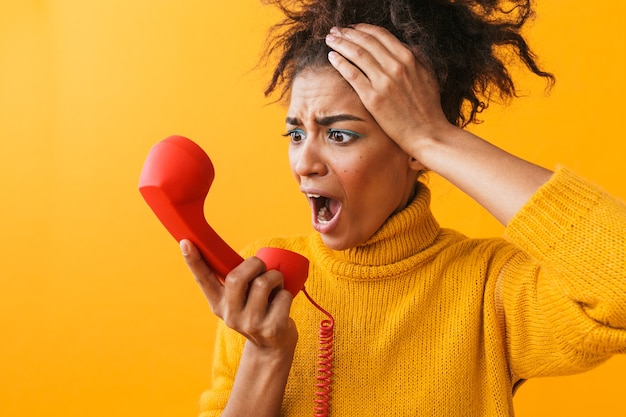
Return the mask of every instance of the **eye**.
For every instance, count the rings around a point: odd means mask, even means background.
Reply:
[[[286,137],[290,137],[292,143],[299,143],[305,139],[306,139],[306,133],[301,129],[291,129],[293,130],[289,130],[282,136]]]
[[[363,135],[353,131],[348,130],[334,129],[328,129],[328,138],[332,141],[336,143],[340,143],[342,144],[347,143],[355,139],[362,137]]]

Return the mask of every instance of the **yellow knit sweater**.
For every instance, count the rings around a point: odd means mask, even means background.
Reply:
[[[559,375],[584,371],[604,361],[612,354],[626,351],[626,207],[567,170],[561,169],[538,191],[507,227],[504,239],[469,239],[456,232],[440,228],[429,209],[430,193],[424,185],[411,205],[393,217],[364,245],[344,251],[326,249],[318,235],[263,241],[246,251],[252,255],[258,246],[284,247],[306,255],[312,262],[306,288],[317,302],[335,316],[333,391],[329,416],[490,416],[513,416],[512,397],[516,383],[534,376]],[[300,335],[282,407],[283,416],[313,416],[319,321],[325,317],[301,294],[295,300],[291,311]],[[213,386],[201,397],[202,416],[219,415],[228,400],[244,341],[239,335],[219,325],[213,369]]]

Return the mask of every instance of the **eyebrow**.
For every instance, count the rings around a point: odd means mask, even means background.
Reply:
[[[315,118],[315,122],[320,125],[324,126],[328,126],[335,123],[343,121],[364,121],[364,120],[356,116],[348,114],[341,114],[337,115],[327,116],[319,118]],[[288,117],[286,119],[286,123],[294,126],[301,125],[301,121],[298,118]]]

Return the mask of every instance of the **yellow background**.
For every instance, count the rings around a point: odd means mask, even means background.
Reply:
[[[258,237],[309,231],[309,213],[287,169],[282,108],[268,105],[261,93],[266,73],[252,71],[263,41],[264,31],[277,15],[255,1],[0,0],[0,415],[6,417],[51,416],[190,416],[196,414],[198,395],[208,385],[214,319],[184,265],[175,244],[143,202],[136,188],[141,166],[151,144],[171,134],[184,134],[198,141],[214,159],[217,175],[205,209],[215,229],[236,247]],[[506,109],[492,108],[475,131],[512,152],[552,168],[562,162],[626,200],[624,126],[626,57],[623,21],[626,3],[609,0],[559,2],[543,0],[530,37],[546,68],[556,73],[559,82],[549,97],[543,94],[543,84],[528,79],[522,86],[527,96]],[[528,382],[515,397],[519,416],[625,416],[623,395],[626,358],[616,356],[606,365],[584,375]],[[499,235],[503,229],[482,210],[443,181],[433,177],[434,206],[441,223],[475,236]]]

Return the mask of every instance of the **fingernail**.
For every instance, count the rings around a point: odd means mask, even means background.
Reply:
[[[326,34],[326,43],[333,43],[336,39],[337,38],[333,35],[332,34],[328,34],[327,36]]]
[[[181,240],[179,244],[180,246],[181,251],[183,255],[183,256],[187,256],[189,253],[189,247],[188,243],[184,240]]]
[[[329,32],[334,35],[339,35],[340,33],[339,29],[336,27],[332,27]]]

